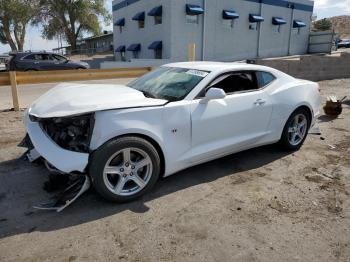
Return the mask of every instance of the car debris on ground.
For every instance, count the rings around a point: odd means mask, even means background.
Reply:
[[[63,190],[55,195],[50,202],[37,205],[32,207],[41,210],[52,210],[58,212],[62,211],[69,206],[74,202],[91,187],[91,182],[89,177],[85,174],[77,174],[73,173],[67,174],[60,171],[56,169],[49,163],[46,160],[42,159],[40,155],[33,146],[28,135],[26,135],[22,142],[17,146],[27,148],[28,150],[21,159],[23,159],[33,163],[34,162],[39,161],[43,162],[46,167],[50,173],[49,181],[44,184],[44,189],[49,192],[54,192],[59,189],[63,188]]]

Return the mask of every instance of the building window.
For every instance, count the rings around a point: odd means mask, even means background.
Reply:
[[[195,5],[187,4],[186,7],[186,22],[190,24],[198,24],[199,22],[199,15],[203,14],[204,13],[204,9],[202,7]]]
[[[141,50],[141,44],[131,44],[127,49],[127,51],[131,51],[132,53],[133,58],[137,58],[139,57],[139,53]]]
[[[223,10],[222,14],[223,24],[223,25],[227,27],[232,28],[234,27],[234,20],[235,20],[239,18],[239,14],[233,10]]]
[[[293,28],[292,33],[295,35],[300,35],[301,31],[301,28]]]
[[[162,24],[162,16],[154,16],[154,21],[155,25],[160,24]]]
[[[154,8],[149,12],[148,13],[149,16],[153,16],[154,17],[154,21],[155,25],[160,24],[162,24],[162,20],[163,8],[162,6],[158,6]]]
[[[277,25],[273,26],[273,27],[272,29],[274,33],[280,33],[281,31],[281,25]]]
[[[121,61],[126,61],[125,52],[120,52],[120,55]]]
[[[145,21],[144,20],[140,20],[139,19],[138,24],[139,29],[141,29],[145,27]]]
[[[299,34],[301,33],[301,29],[304,27],[306,27],[306,24],[303,22],[299,20],[294,20],[293,23],[293,33],[295,34]]]
[[[278,17],[273,17],[272,20],[273,28],[273,32],[278,33],[282,32],[281,31],[281,27],[282,25],[286,25],[287,24],[286,20],[282,19],[284,18]]]
[[[138,13],[131,19],[137,21],[138,23],[138,27],[140,28],[144,28],[145,26],[145,12],[142,12]]]
[[[199,19],[198,15],[186,15],[186,23],[193,24],[197,24],[199,23]]]
[[[254,30],[258,31],[260,29],[260,25],[264,20],[264,18],[260,15],[253,14],[249,14],[249,28],[250,30]]]
[[[229,28],[233,28],[234,26],[234,19],[223,19],[222,22],[225,27]]]
[[[255,31],[259,30],[259,25],[261,24],[257,23],[250,23],[249,26],[249,30],[254,30]]]
[[[162,59],[162,49],[155,49],[154,51],[155,59]]]
[[[154,50],[154,55],[155,59],[162,59],[162,55],[163,43],[162,41],[155,41],[149,45],[148,49],[153,50]]]
[[[119,27],[120,34],[122,31],[122,29],[125,25],[125,18],[120,18],[122,19],[119,19],[116,21],[114,25]]]

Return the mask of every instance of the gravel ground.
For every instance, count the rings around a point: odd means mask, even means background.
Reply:
[[[322,136],[310,135],[300,151],[290,154],[282,152],[272,145],[236,154],[192,168],[160,181],[152,193],[135,202],[121,205],[105,202],[92,189],[62,213],[35,211],[31,207],[48,199],[50,195],[41,189],[49,174],[44,168],[17,159],[24,151],[15,146],[23,136],[22,113],[6,112],[0,114],[0,261],[232,261],[350,261],[350,124],[350,101],[348,100],[340,117],[333,120],[323,116],[318,121],[317,125],[322,131]],[[320,82],[323,96],[335,93],[339,97],[349,95],[350,79]]]

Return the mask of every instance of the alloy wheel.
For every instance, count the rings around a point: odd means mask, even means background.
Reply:
[[[307,132],[308,126],[308,122],[306,116],[303,114],[297,114],[292,120],[288,129],[288,140],[291,145],[296,146],[300,144],[304,139]]]
[[[152,175],[153,169],[152,161],[148,154],[144,151],[138,148],[126,148],[119,151],[112,155],[106,163],[104,168],[103,175],[103,179],[105,184],[109,191],[119,196],[130,196],[134,195],[138,193],[146,187]]]

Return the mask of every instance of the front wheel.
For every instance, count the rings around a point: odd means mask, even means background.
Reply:
[[[89,169],[89,173],[92,179],[93,184],[98,193],[108,200],[116,202],[126,202],[131,201],[143,195],[153,187],[157,181],[160,173],[160,167],[161,163],[159,155],[157,151],[151,143],[139,137],[124,137],[109,142],[93,153]]]
[[[285,149],[290,150],[299,150],[303,144],[307,136],[310,127],[311,121],[308,112],[304,109],[298,109],[290,116],[284,128],[280,143]]]

